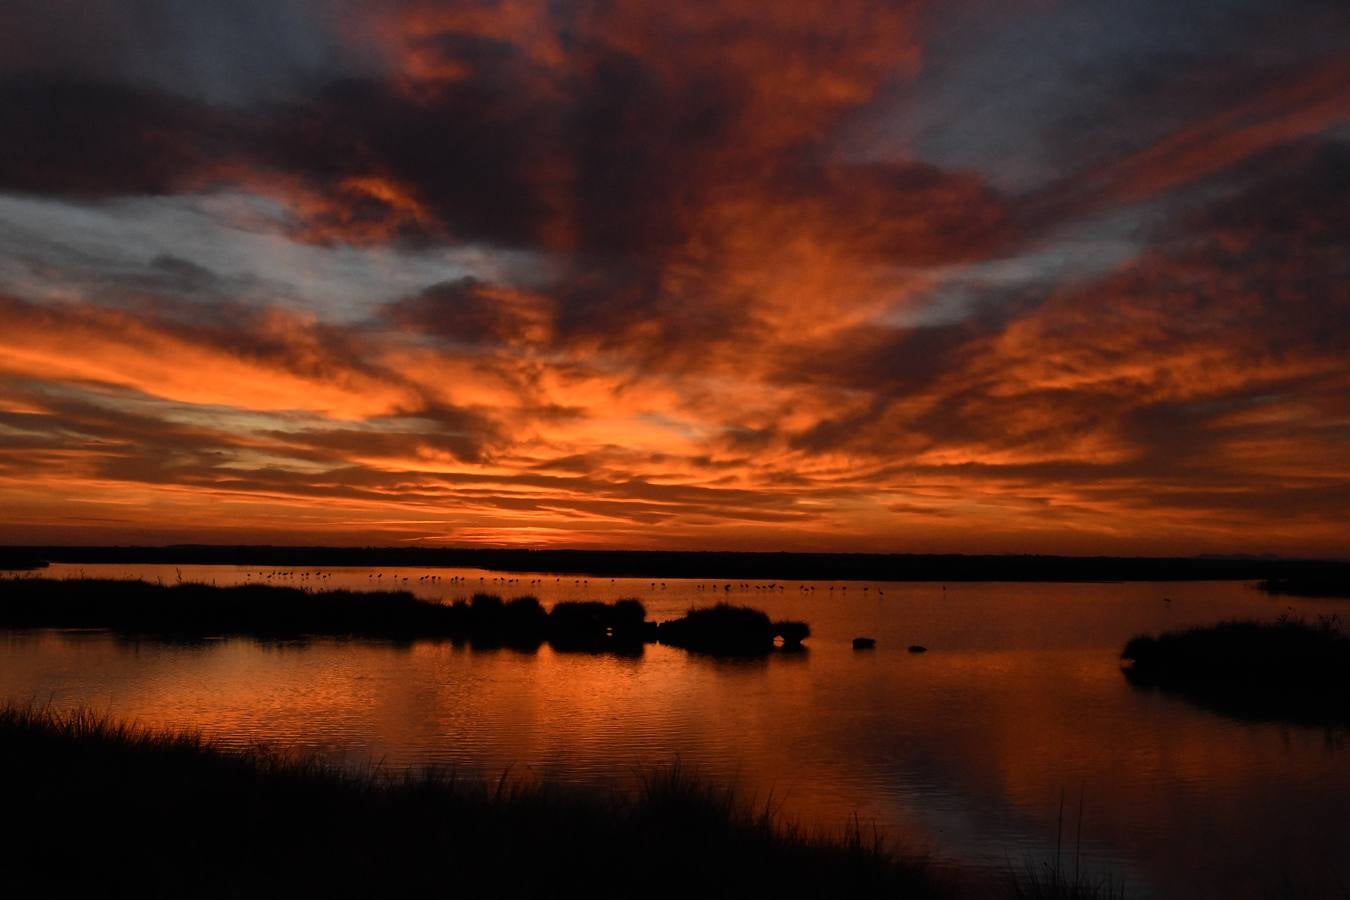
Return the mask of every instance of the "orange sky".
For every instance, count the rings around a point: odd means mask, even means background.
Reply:
[[[1013,3],[649,4],[242,2],[234,18],[208,10],[134,12],[110,1],[78,5],[20,0],[0,19],[0,540],[21,543],[245,542],[1083,553],[1350,553],[1344,511],[1350,496],[1350,16],[1340,4],[1232,2],[1201,11],[1160,3]]]

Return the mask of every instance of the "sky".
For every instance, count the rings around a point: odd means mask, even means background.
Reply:
[[[0,25],[0,543],[152,544],[182,542],[853,551],[1350,555],[1350,4],[1261,0],[968,0],[816,3],[353,0],[6,0]]]

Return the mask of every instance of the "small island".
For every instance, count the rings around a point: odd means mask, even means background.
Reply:
[[[1292,723],[1327,727],[1350,725],[1350,640],[1337,617],[1324,617],[1314,624],[1284,615],[1272,622],[1234,621],[1153,636],[1136,636],[1122,650],[1125,675],[1132,685],[1173,693],[1216,711],[1246,719],[1287,721]]]

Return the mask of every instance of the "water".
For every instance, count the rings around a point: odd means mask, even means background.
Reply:
[[[0,690],[7,698],[87,706],[148,725],[198,728],[228,745],[293,747],[351,766],[453,765],[462,773],[545,777],[570,784],[623,787],[644,767],[680,762],[779,807],[790,818],[824,829],[842,829],[855,814],[897,844],[995,874],[1054,856],[1057,838],[1085,869],[1112,872],[1138,892],[1165,897],[1267,895],[1289,880],[1329,893],[1350,883],[1350,751],[1343,732],[1232,720],[1177,699],[1129,687],[1119,670],[1118,651],[1132,635],[1239,617],[1269,619],[1288,609],[1309,617],[1350,610],[1346,602],[1271,598],[1241,583],[1011,584],[880,584],[728,582],[498,575],[474,570],[325,569],[322,575],[272,577],[272,582],[330,587],[405,587],[423,596],[452,598],[480,590],[558,600],[638,596],[657,619],[724,598],[811,623],[810,652],[755,661],[716,661],[653,645],[638,658],[552,652],[478,651],[445,643],[386,644],[330,641],[278,645],[231,638],[197,648],[125,641],[100,633],[0,633]],[[45,575],[129,576],[228,583],[268,580],[266,568],[139,566],[53,566]],[[849,643],[858,634],[877,638],[877,650],[855,653]],[[930,647],[927,654],[908,654],[910,643]]]

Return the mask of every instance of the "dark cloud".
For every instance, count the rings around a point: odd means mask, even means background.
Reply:
[[[236,105],[304,90],[320,79],[370,66],[374,61],[341,37],[341,24],[353,4],[310,0],[235,0],[228,4],[177,3],[172,0],[9,0],[0,11],[0,71],[33,71],[136,86]]]
[[[543,298],[495,288],[471,276],[454,281],[433,285],[415,296],[402,299],[386,306],[381,315],[394,325],[463,345],[496,347],[534,338],[536,344],[545,341],[552,316],[547,302]]]
[[[24,73],[0,75],[0,129],[6,136],[0,147],[0,188],[11,192],[89,198],[136,194],[163,194],[189,187],[192,180],[235,153],[230,134],[238,123],[229,114],[158,91],[117,84]]]

